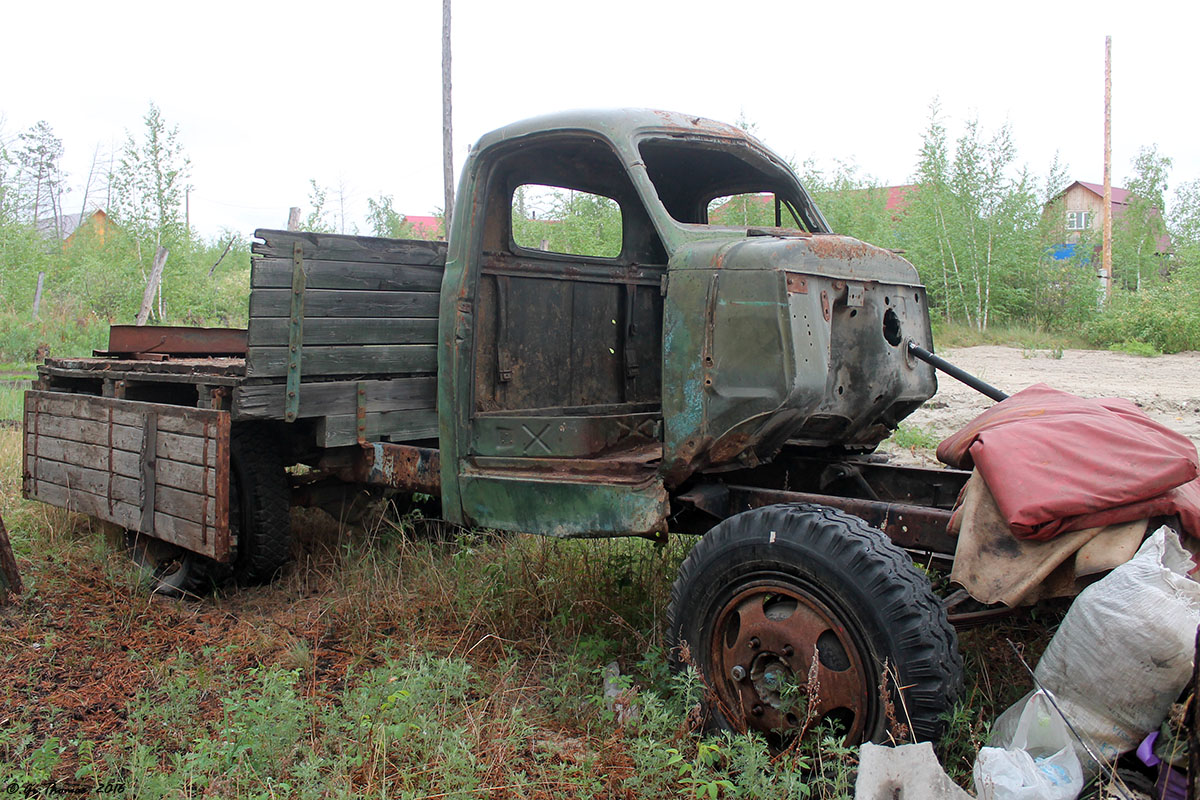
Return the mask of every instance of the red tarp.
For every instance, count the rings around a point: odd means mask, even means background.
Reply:
[[[1200,537],[1200,486],[1196,448],[1189,439],[1153,421],[1131,402],[1123,399],[1084,399],[1038,383],[995,405],[938,446],[937,458],[954,468],[978,469],[1015,537],[1044,540],[1069,531],[1177,513],[1186,532]]]

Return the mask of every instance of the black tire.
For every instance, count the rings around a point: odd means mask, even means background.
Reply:
[[[234,427],[231,437],[231,463],[230,526],[237,543],[232,575],[239,584],[252,584],[270,581],[291,558],[293,540],[290,527],[290,488],[284,466],[276,445],[266,430],[257,426]]]
[[[123,530],[124,544],[129,557],[141,572],[148,588],[153,593],[171,597],[197,597],[207,593],[227,579],[229,572],[228,566],[206,557],[161,540],[140,534],[134,531]]]
[[[915,740],[935,739],[945,727],[941,717],[951,709],[962,687],[962,662],[955,633],[927,579],[886,535],[853,516],[820,505],[794,504],[765,507],[730,517],[708,532],[685,559],[673,586],[668,613],[668,641],[675,666],[695,665],[709,690],[709,719],[718,726],[734,730],[759,730],[781,744],[798,731],[815,729],[824,719],[840,722],[849,742],[885,739],[889,732],[888,705],[879,690],[887,661],[893,720],[910,728]],[[821,685],[814,699],[806,697],[811,667]]]

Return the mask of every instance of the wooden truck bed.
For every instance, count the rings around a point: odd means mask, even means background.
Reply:
[[[266,423],[279,441],[279,451],[294,457],[367,442],[418,442],[437,437],[436,397],[438,298],[445,257],[445,243],[260,230],[253,251],[248,330],[113,326],[108,350],[87,358],[49,358],[39,369],[39,381],[26,396],[24,427],[24,496],[89,514],[219,560],[228,559],[234,546],[229,528],[230,434],[241,423]]]
[[[260,230],[253,252],[247,332],[180,328],[114,328],[108,351],[91,358],[49,359],[39,369],[39,389],[230,411],[232,421],[291,421],[318,449],[348,445],[363,441],[411,441],[437,437],[436,396],[438,298],[445,257],[445,243]],[[206,348],[221,355],[203,356]]]

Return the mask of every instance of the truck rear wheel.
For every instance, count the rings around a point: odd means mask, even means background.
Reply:
[[[233,576],[240,583],[259,583],[271,580],[291,557],[292,539],[290,524],[290,488],[284,466],[275,443],[264,429],[256,427],[235,427],[231,435],[231,460],[230,527],[237,540],[236,555],[233,564]]]
[[[695,665],[708,689],[710,719],[721,728],[760,731],[778,743],[828,722],[836,723],[849,742],[884,739],[893,724],[910,726],[913,739],[934,739],[943,728],[941,717],[951,709],[962,685],[962,666],[956,636],[927,579],[883,533],[855,517],[823,506],[798,504],[764,507],[728,518],[705,535],[684,561],[673,587],[668,614],[668,641],[676,666]]]
[[[171,597],[196,596],[206,593],[227,579],[230,567],[211,559],[164,541],[126,529],[123,533],[125,546],[130,558],[141,572],[151,592]]]
[[[231,437],[230,531],[237,543],[233,562],[225,564],[158,539],[128,530],[124,532],[124,543],[132,561],[140,568],[152,592],[177,597],[203,594],[233,578],[239,583],[248,584],[270,581],[290,558],[292,542],[290,527],[290,490],[283,464],[266,432],[257,428],[234,428]]]

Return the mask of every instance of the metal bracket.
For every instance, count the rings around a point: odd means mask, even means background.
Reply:
[[[148,412],[144,418],[141,460],[141,473],[142,483],[141,490],[142,500],[140,532],[150,535],[154,535],[154,521],[156,498],[156,472],[157,426],[157,412]]]
[[[847,284],[847,297],[846,306],[853,308],[861,308],[864,304],[864,284],[851,282]]]
[[[304,307],[306,280],[303,261],[303,251],[300,242],[295,242],[293,252],[292,290],[290,314],[288,365],[286,377],[285,411],[284,418],[286,422],[294,422],[298,417],[301,371]]]
[[[625,376],[627,381],[631,382],[636,379],[639,373],[635,341],[638,331],[635,321],[637,285],[627,283],[624,287],[625,299],[625,321],[624,344],[623,352],[625,365]]]
[[[366,383],[361,381],[357,383],[356,399],[356,429],[357,443],[360,445],[366,445],[366,439],[367,422],[366,417]]]
[[[497,288],[498,331],[497,340],[497,360],[498,382],[509,382],[512,378],[512,366],[507,344],[508,338],[508,322],[509,280],[507,276],[496,276]]]

